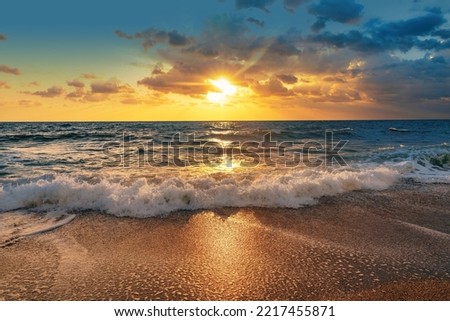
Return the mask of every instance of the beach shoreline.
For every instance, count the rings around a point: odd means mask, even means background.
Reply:
[[[230,208],[174,213],[162,218],[120,218],[102,214],[79,214],[73,221],[54,230],[24,238],[0,249],[0,300],[450,300],[450,210],[448,206],[450,191],[446,184],[423,184],[406,181],[383,191],[359,191],[321,198],[317,205],[296,209],[248,208]]]

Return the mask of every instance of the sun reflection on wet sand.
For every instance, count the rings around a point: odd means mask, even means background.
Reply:
[[[208,283],[212,282],[217,291],[228,297],[240,297],[246,289],[242,284],[248,281],[248,277],[251,273],[252,265],[260,261],[263,255],[263,249],[259,248],[256,240],[255,229],[242,226],[242,220],[252,220],[252,216],[244,215],[240,212],[227,216],[222,216],[218,215],[213,212],[205,212],[191,217],[184,229],[184,235],[188,238],[187,242],[193,242],[192,253],[184,253],[189,257],[200,259],[202,263],[194,264],[190,267],[199,269],[199,274],[207,275]]]

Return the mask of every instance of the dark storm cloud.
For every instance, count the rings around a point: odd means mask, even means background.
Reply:
[[[319,30],[325,27],[327,21],[334,21],[346,24],[354,23],[359,21],[363,14],[364,5],[357,3],[353,0],[320,0],[320,2],[312,5],[308,8],[308,12],[313,15],[317,16],[317,22],[312,26],[313,30]]]
[[[262,28],[263,26],[264,28],[265,23],[264,21],[250,17],[246,19],[248,20],[247,21],[251,23],[256,25],[257,26]]]
[[[176,47],[179,46],[185,46],[190,43],[190,39],[175,30],[169,31],[161,30],[152,28],[147,30],[130,35],[120,30],[116,30],[115,33],[119,37],[127,39],[138,39],[142,40],[142,45],[146,51],[151,48],[156,44],[159,43],[166,43]]]
[[[235,1],[236,7],[237,9],[241,9],[256,8],[260,9],[266,12],[270,12],[267,8],[267,6],[271,5],[276,1],[274,0],[237,0]]]
[[[14,75],[20,75],[21,73],[19,69],[17,68],[10,67],[5,65],[0,65],[0,72],[1,72]]]
[[[3,34],[0,33],[0,41],[4,41],[7,40],[7,36]]]
[[[53,86],[44,91],[38,91],[31,93],[34,95],[35,95],[47,98],[53,98],[61,95],[62,93],[63,95],[64,89],[60,86]]]

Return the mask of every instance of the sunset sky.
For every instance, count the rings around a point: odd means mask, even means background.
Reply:
[[[134,0],[118,2],[81,0],[73,2],[51,0],[31,1],[18,0],[2,3],[0,17],[0,121],[163,120],[262,120],[450,118],[450,2],[446,0],[252,0],[154,1]]]

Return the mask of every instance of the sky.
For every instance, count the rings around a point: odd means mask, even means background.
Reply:
[[[450,2],[441,0],[226,0],[102,1],[8,0],[1,4],[0,21],[0,121],[171,121],[194,120],[308,120],[381,119],[450,119]]]

